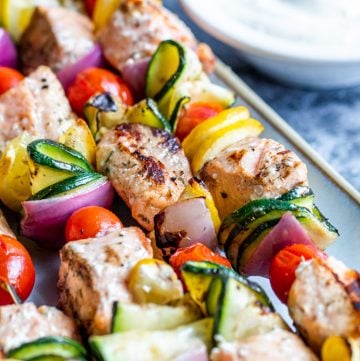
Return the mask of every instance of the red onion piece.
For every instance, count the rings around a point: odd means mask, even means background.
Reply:
[[[267,277],[269,276],[269,270],[273,257],[282,249],[287,246],[294,244],[303,244],[312,246],[316,248],[306,231],[295,217],[289,212],[284,214],[281,219],[265,238],[261,242],[254,252],[247,261],[245,266],[243,268],[244,273],[248,275],[255,275]]]
[[[190,246],[196,243],[202,243],[215,252],[217,245],[217,239],[216,234],[210,213],[206,205],[205,197],[199,197],[181,201],[167,207],[154,217],[156,243],[166,256],[171,255],[178,248],[182,248]]]
[[[208,358],[207,350],[205,345],[199,345],[199,347],[189,350],[181,355],[175,358],[173,361],[209,361],[209,356]]]
[[[101,67],[104,62],[100,45],[96,44],[92,50],[87,54],[80,59],[75,63],[64,68],[57,73],[57,76],[62,85],[65,90],[69,87],[74,80],[78,73],[79,73],[86,69],[93,67]]]
[[[57,249],[61,248],[65,241],[65,229],[66,223],[70,215],[75,211],[80,208],[91,205],[111,208],[114,197],[114,192],[110,182],[104,178],[100,181],[83,188],[77,192],[64,196],[40,200],[26,201],[22,203],[24,214],[20,225],[22,235],[29,238],[36,240],[38,244],[46,248]]]
[[[145,96],[145,85],[146,75],[150,59],[151,58],[147,58],[135,63],[125,65],[122,70],[122,76],[124,80],[130,87],[136,99],[139,100],[143,99]]]
[[[15,46],[9,34],[4,29],[0,28],[0,66],[8,67],[13,68],[17,68],[17,51]]]

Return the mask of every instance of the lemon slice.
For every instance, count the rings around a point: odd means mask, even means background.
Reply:
[[[249,119],[240,120],[233,124],[229,125],[214,132],[203,141],[194,155],[191,162],[191,167],[194,174],[198,173],[206,162],[218,155],[219,152],[238,141],[246,137],[253,137],[257,136],[262,132],[264,128],[260,122],[254,119],[249,118]]]
[[[58,0],[2,0],[1,11],[1,22],[6,30],[11,34],[15,41],[19,40],[22,33],[25,29],[29,23],[34,10],[36,5],[54,6],[59,5]]]
[[[218,211],[215,205],[215,203],[211,194],[204,183],[196,178],[191,178],[188,183],[181,195],[180,200],[184,200],[194,198],[201,197],[205,198],[206,205],[210,213],[216,234],[218,233],[221,223]]]
[[[326,339],[323,345],[321,351],[322,361],[351,361],[351,349],[347,343],[342,337],[338,336],[331,336]]]
[[[238,106],[240,107],[231,108],[221,112],[215,116],[197,125],[189,134],[184,140],[182,144],[184,151],[190,162],[191,162],[194,155],[200,147],[203,142],[214,133],[223,128],[232,124],[236,123],[237,121],[249,118],[250,114],[247,108],[243,106]]]
[[[98,30],[104,27],[108,22],[112,15],[119,6],[121,4],[122,0],[97,0],[96,3],[93,15],[93,21],[96,29]]]

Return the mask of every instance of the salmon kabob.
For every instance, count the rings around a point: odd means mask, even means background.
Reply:
[[[323,251],[336,239],[338,232],[321,213],[314,203],[314,195],[308,184],[306,166],[296,154],[274,140],[259,138],[264,126],[243,106],[236,106],[233,92],[212,82],[207,74],[213,70],[214,58],[207,45],[197,43],[189,29],[156,0],[127,1],[115,7],[111,18],[106,4],[99,0],[94,9],[94,26],[86,16],[64,8],[37,7],[19,43],[20,63],[27,77],[0,97],[6,117],[12,116],[14,126],[8,129],[5,122],[1,133],[4,150],[0,163],[4,177],[0,185],[2,201],[14,210],[23,209],[22,233],[46,247],[60,249],[59,306],[67,316],[57,310],[42,308],[38,310],[31,304],[4,307],[0,316],[0,348],[4,355],[20,359],[54,356],[63,359],[81,359],[92,357],[79,345],[75,322],[90,347],[90,353],[100,360],[165,361],[279,359],[333,361],[335,347],[348,360],[355,361],[359,346],[359,278],[357,273],[327,258]],[[300,335],[293,333],[275,310],[263,290],[246,277],[253,275],[269,277],[275,292],[288,306]],[[8,320],[25,314],[42,330],[29,337],[25,328],[19,342],[9,343],[11,331]],[[117,217],[99,206],[111,208],[114,191],[122,198],[140,227],[125,227]],[[97,67],[103,62],[102,55],[128,82],[129,86],[114,72]],[[51,315],[70,326],[46,328]],[[47,107],[49,97],[60,100],[55,108]],[[15,108],[13,102],[19,96],[29,100]],[[11,282],[5,282],[6,293],[13,293]],[[68,101],[52,70],[56,73],[66,91]],[[45,30],[49,35],[38,40]],[[62,18],[67,28],[59,26]]]

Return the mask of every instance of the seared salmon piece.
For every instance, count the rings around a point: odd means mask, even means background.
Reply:
[[[98,171],[108,176],[114,188],[131,210],[133,216],[139,224],[149,231],[154,228],[154,216],[167,206],[176,202],[179,198],[191,176],[189,163],[178,140],[167,131],[140,124],[134,124],[123,123],[106,133],[98,144],[96,157]]]
[[[215,58],[211,50],[207,45],[203,44],[198,45],[194,36],[189,28],[174,14],[162,6],[161,2],[156,0],[131,0],[122,2],[119,9],[115,12],[107,25],[100,31],[99,38],[105,56],[112,66],[113,66],[121,72],[124,66],[152,56],[162,40],[172,39],[178,41],[194,49],[197,49],[199,57],[205,70],[209,73],[213,71],[215,64]]]
[[[307,169],[305,164],[301,161],[297,155],[272,139],[256,138],[251,137],[242,140],[221,152],[218,156],[206,163],[200,172],[200,177],[207,185],[213,197],[221,218],[223,218],[252,200],[263,198],[273,198],[281,195],[300,185],[307,185]]]
[[[355,271],[348,269],[341,263],[331,258],[326,261],[315,259],[301,263],[296,272],[296,278],[289,292],[288,305],[290,314],[294,321],[296,326],[303,337],[311,347],[319,351],[323,343],[328,336],[360,337],[360,275]]]
[[[76,119],[71,109],[62,87],[55,75],[48,67],[40,66],[37,70],[32,73],[16,86],[0,96],[0,150],[4,148],[5,144],[25,131],[34,136],[56,140],[70,127],[76,124]]]
[[[318,361],[318,358],[306,346],[298,336],[288,331],[278,329],[268,333],[250,337],[242,341],[236,342],[220,342],[218,346],[214,348],[211,354],[211,361],[264,361],[268,360],[285,361]]]
[[[0,306],[0,360],[2,355],[11,349],[19,346],[24,343],[32,341],[42,337],[51,336],[60,336],[67,337],[78,340],[79,336],[77,330],[76,323],[62,312],[54,307],[45,306],[37,307],[32,303],[25,303],[21,305]]]
[[[56,72],[74,63],[89,52],[94,46],[93,25],[89,18],[74,11],[61,7],[46,7],[38,6],[35,11],[28,26],[22,35],[19,44],[19,51],[21,66],[24,73],[28,74],[35,70],[39,65],[46,65]]]
[[[68,315],[77,320],[87,330],[88,334],[105,334],[110,332],[110,328],[112,316],[113,301],[132,302],[132,297],[127,286],[127,281],[131,268],[140,260],[146,258],[152,258],[153,254],[150,241],[138,227],[130,227],[117,230],[102,237],[71,242],[66,244],[60,252],[61,263],[59,273],[58,289],[59,293],[59,306]]]

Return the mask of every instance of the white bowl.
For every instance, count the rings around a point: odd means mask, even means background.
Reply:
[[[353,52],[343,51],[339,49],[320,47],[310,44],[306,46],[300,46],[295,42],[285,42],[273,36],[269,37],[244,25],[237,19],[236,14],[224,11],[225,4],[218,0],[180,0],[185,11],[194,22],[211,35],[238,50],[245,59],[263,72],[286,83],[307,87],[328,89],[353,86],[360,84],[360,46],[355,48]]]

